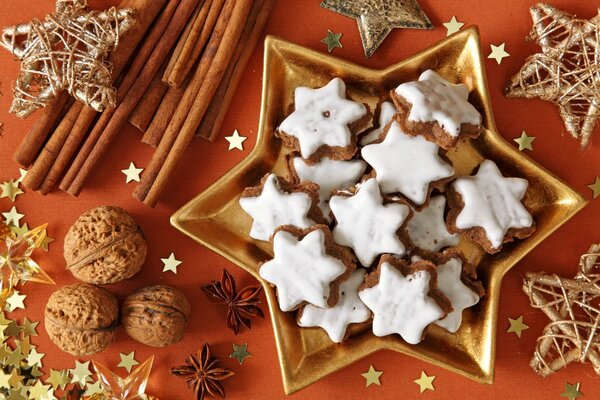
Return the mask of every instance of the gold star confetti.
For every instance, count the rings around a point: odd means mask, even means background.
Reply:
[[[434,381],[436,377],[434,376],[428,376],[423,370],[421,373],[421,377],[418,379],[413,381],[419,386],[420,392],[421,393],[422,393],[426,390],[430,390],[434,391],[435,389],[433,385],[433,381]]]
[[[23,355],[27,357],[36,346],[34,346],[30,343],[30,339],[31,338],[27,337],[25,339],[21,340],[14,340],[17,345],[17,349],[19,349]]]
[[[509,57],[509,52],[508,54],[505,50],[505,43],[500,44],[496,46],[497,45],[490,45],[491,49],[491,52],[488,56],[489,59],[495,59],[499,66],[504,58]]]
[[[36,400],[43,400],[43,398],[47,398],[48,396],[47,395],[52,386],[48,385],[44,385],[39,379],[35,384],[29,388],[29,399]]]
[[[579,382],[574,385],[570,385],[569,383],[565,383],[565,388],[564,392],[559,395],[563,397],[570,399],[568,400],[574,400],[578,398],[583,396],[581,392],[579,390],[580,386]]]
[[[139,362],[135,360],[135,352],[133,351],[127,355],[123,353],[119,354],[121,360],[119,364],[118,363],[118,367],[122,367],[126,369],[129,374],[134,366],[139,364]]]
[[[42,366],[42,361],[41,363],[42,358],[46,355],[43,353],[38,353],[36,349],[35,348],[31,350],[31,351],[27,357],[27,361],[30,366],[37,365],[40,369]]]
[[[93,362],[94,368],[98,376],[98,381],[100,381],[103,389],[111,396],[110,399],[119,400],[124,400],[141,398],[145,398],[145,390],[151,371],[154,357],[152,356],[140,365],[130,374],[125,378],[120,377],[101,364],[95,361]]]
[[[128,168],[120,171],[126,176],[126,184],[132,181],[139,182],[141,181],[140,175],[144,169],[142,168],[137,168],[133,162],[130,162],[130,164]]]
[[[0,192],[0,198],[4,198],[8,197],[13,203],[17,196],[24,193],[19,187],[17,182],[12,179],[0,185],[1,194]]]
[[[369,370],[366,372],[361,374],[366,380],[366,387],[369,387],[370,385],[375,384],[381,386],[380,379],[380,377],[383,373],[383,371],[378,371],[372,366],[374,365],[370,365]]]
[[[596,179],[594,183],[586,186],[593,191],[593,199],[597,198],[600,194],[600,178],[598,177],[596,177]]]
[[[321,40],[321,42],[327,45],[328,52],[330,52],[335,48],[343,48],[342,43],[341,45],[340,39],[343,33],[339,33],[335,34],[330,30],[328,30],[327,35],[326,37]]]
[[[23,331],[23,327],[19,325],[18,325],[17,321],[11,321],[7,327],[5,328],[4,333],[10,336],[16,337],[20,334],[19,333]]]
[[[522,334],[522,331],[529,329],[529,326],[523,323],[523,316],[520,316],[516,319],[514,319],[508,318],[510,325],[510,326],[507,331],[507,333],[514,333],[520,338]]]
[[[24,215],[17,212],[16,207],[13,206],[10,211],[6,213],[2,213],[5,219],[6,224],[10,225],[11,223],[16,226],[19,226],[19,222],[24,216]]]
[[[21,384],[24,378],[24,376],[20,375],[18,369],[19,368],[13,368],[11,371],[11,377],[9,380],[10,385],[14,388]]]
[[[459,31],[464,24],[465,23],[459,22],[457,21],[456,16],[453,16],[451,20],[447,23],[443,23],[443,25],[447,30],[447,36],[449,36]]]
[[[44,234],[44,237],[42,241],[41,242],[39,247],[43,249],[44,251],[48,252],[50,243],[54,242],[55,240],[55,239],[49,236],[48,237],[47,230]]]
[[[15,290],[14,290],[12,294],[7,298],[5,307],[7,310],[11,312],[19,308],[24,309],[25,309],[24,301],[26,297],[26,295],[22,295],[19,291]]]
[[[87,390],[84,393],[85,396],[92,396],[96,394],[100,394],[104,393],[104,391],[102,387],[102,384],[100,380],[97,381],[93,383],[89,383],[87,386]],[[104,397],[99,397],[102,398]]]
[[[45,382],[50,383],[55,390],[59,389],[64,389],[69,382],[69,374],[67,370],[57,370],[51,369],[49,378]]]
[[[243,143],[247,138],[248,137],[241,136],[237,130],[237,128],[232,135],[224,138],[229,142],[228,152],[229,151],[233,149],[243,150]]]
[[[20,227],[11,225],[10,229],[17,237],[22,236],[23,236],[29,232],[30,230],[27,223],[25,223]]]
[[[91,381],[91,376],[92,374],[89,369],[90,361],[83,363],[76,360],[75,368],[70,370],[71,375],[71,379],[70,383],[74,383],[79,384],[80,387],[84,388],[89,381]]]
[[[323,0],[320,7],[322,7],[357,20],[359,31],[366,57],[370,57],[391,31],[395,28],[432,29],[433,26],[419,5],[416,0]]]
[[[233,351],[229,356],[229,358],[236,358],[240,365],[241,365],[246,357],[249,357],[253,355],[247,351],[248,342],[247,344],[247,342],[241,345],[233,344]]]
[[[1,369],[0,370],[0,388],[7,388],[7,389],[11,387],[9,382],[11,375],[6,373]]]
[[[168,258],[161,258],[161,260],[164,264],[163,271],[164,272],[170,271],[177,275],[177,268],[182,262],[176,259],[173,252],[172,252]]]
[[[17,179],[16,183],[18,184],[22,183],[28,172],[28,171],[22,168],[19,168],[20,177]]]
[[[533,151],[532,143],[535,139],[536,138],[532,136],[528,136],[526,132],[524,130],[519,138],[512,139],[515,142],[519,145],[519,150],[522,151],[526,149]]]

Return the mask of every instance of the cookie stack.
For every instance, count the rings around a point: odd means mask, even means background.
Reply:
[[[273,242],[273,259],[258,266],[261,277],[276,287],[279,306],[283,312],[296,312],[299,326],[323,328],[334,342],[342,342],[348,335],[348,327],[353,324],[371,324],[376,336],[399,334],[407,343],[418,344],[431,323],[454,333],[460,328],[463,310],[477,304],[484,291],[474,268],[457,248],[461,239],[474,241],[490,254],[500,251],[504,243],[531,235],[535,229],[533,218],[522,202],[529,184],[525,179],[504,177],[493,161],[484,159],[474,175],[458,177],[446,153],[463,140],[478,137],[481,131],[481,115],[468,100],[469,90],[464,84],[452,84],[433,71],[427,69],[417,81],[403,83],[390,93],[390,100],[377,104],[375,128],[369,106],[348,98],[344,81],[336,77],[322,88],[299,87],[295,90],[294,111],[283,120],[275,134],[290,151],[287,155],[288,177],[266,174],[258,186],[244,189],[239,205],[254,219],[248,235],[254,239]]]

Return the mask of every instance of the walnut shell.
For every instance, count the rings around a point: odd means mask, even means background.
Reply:
[[[189,302],[181,292],[169,286],[159,285],[140,289],[129,295],[121,307],[121,322],[128,335],[135,340],[153,347],[164,347],[178,342],[182,339],[191,311]]]
[[[45,310],[45,327],[51,340],[62,350],[75,356],[81,356],[93,354],[102,351],[111,344],[115,337],[118,323],[118,303],[115,297],[106,290],[92,285],[80,283],[63,287],[52,294],[48,300]]]
[[[76,278],[85,282],[95,284],[108,284],[118,282],[131,277],[140,270],[145,261],[147,250],[147,245],[142,232],[137,224],[129,214],[121,208],[109,206],[102,206],[90,210],[82,214],[70,229],[65,238],[64,247],[64,256],[67,263],[67,267]]]

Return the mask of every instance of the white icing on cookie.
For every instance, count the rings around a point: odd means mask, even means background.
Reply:
[[[298,307],[301,303],[306,302],[322,308],[328,307],[328,299],[330,295],[330,284],[346,271],[346,267],[342,261],[326,253],[325,242],[325,235],[320,228],[309,233],[301,240],[287,231],[279,231],[274,235],[273,244],[274,258],[260,266],[259,273],[261,277],[277,287],[277,296],[280,308],[284,312],[290,311]]]
[[[460,258],[452,258],[444,264],[437,266],[437,288],[452,302],[453,311],[447,314],[446,317],[435,322],[438,325],[453,333],[457,332],[462,322],[462,313],[464,309],[471,307],[479,302],[479,296],[461,281],[462,261]]]
[[[293,166],[300,180],[313,182],[319,185],[319,206],[328,222],[331,221],[329,202],[332,191],[339,189],[345,189],[354,185],[364,173],[367,165],[363,160],[340,161],[323,158],[313,165],[309,165],[300,157],[293,158]]]
[[[395,105],[391,102],[382,102],[379,118],[379,125],[360,140],[360,145],[365,146],[378,139],[383,132],[385,127],[392,119],[397,112]]]
[[[324,87],[317,89],[313,89],[305,87],[298,87],[295,91],[295,111],[282,122],[278,130],[286,134],[298,138],[302,158],[308,158],[323,145],[334,147],[335,146],[346,147],[352,144],[352,133],[347,125],[358,120],[367,114],[367,110],[364,104],[346,99],[346,89],[345,84],[340,78],[334,78]]]
[[[342,342],[349,324],[356,323],[361,323],[367,321],[371,314],[370,310],[364,305],[358,296],[358,288],[364,282],[365,269],[360,269],[353,272],[349,279],[341,284],[339,290],[340,295],[338,304],[331,308],[324,309],[312,305],[308,305],[302,310],[302,314],[298,322],[299,326],[304,327],[320,327],[324,329],[332,341],[338,343]]]
[[[406,277],[389,263],[385,262],[381,265],[378,284],[370,288],[366,288],[359,292],[359,297],[373,313],[373,332],[377,337],[397,333],[409,344],[418,344],[421,340],[423,331],[429,324],[438,320],[444,315],[443,311],[432,298],[428,296],[430,275],[427,271],[418,271]]]
[[[403,255],[406,250],[396,232],[409,214],[409,207],[403,204],[392,203],[384,205],[378,184],[375,179],[370,179],[361,185],[356,194],[350,197],[342,196],[333,196],[330,201],[330,207],[336,219],[337,223],[333,231],[333,238],[336,243],[352,248],[361,264],[368,268],[379,254],[388,253]]]
[[[456,246],[459,242],[459,235],[448,232],[444,218],[444,211],[446,202],[446,198],[440,195],[431,198],[430,202],[427,207],[420,211],[414,210],[413,218],[408,222],[407,229],[408,234],[415,247],[432,252],[437,252],[441,249],[448,246]]]
[[[461,124],[466,123],[478,126],[481,124],[481,115],[468,100],[469,89],[463,84],[453,84],[447,81],[431,70],[427,70],[420,75],[419,80],[402,84],[396,88],[396,94],[402,97],[412,105],[408,119],[417,122],[437,122],[451,137],[458,137],[461,130]]]
[[[240,205],[246,213],[252,216],[253,220],[250,236],[255,239],[268,241],[270,236],[277,227],[284,225],[291,225],[301,228],[307,228],[315,224],[307,215],[312,205],[312,199],[307,193],[297,192],[289,193],[284,191],[280,186],[276,174],[271,174],[267,179],[259,196],[251,197],[242,197],[239,201]]]
[[[532,217],[520,201],[528,189],[528,181],[520,178],[505,178],[492,160],[485,160],[480,165],[476,175],[458,178],[453,184],[453,188],[460,194],[464,203],[464,207],[456,218],[456,227],[460,229],[466,229],[474,227],[482,227],[493,248],[497,249],[502,245],[504,237],[510,228],[530,228],[533,222]]]
[[[376,178],[384,194],[399,192],[418,205],[426,202],[430,183],[452,176],[454,172],[452,166],[442,160],[438,154],[439,147],[420,136],[415,137],[404,133],[397,122],[392,122],[383,142],[366,146],[361,151],[362,157],[376,170]]]

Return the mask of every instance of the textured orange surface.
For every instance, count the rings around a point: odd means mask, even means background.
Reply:
[[[57,191],[47,196],[29,192],[17,198],[16,207],[30,227],[49,222],[49,234],[57,239],[50,247],[50,252],[37,254],[37,258],[60,286],[76,281],[65,268],[62,252],[63,237],[78,215],[91,207],[108,204],[121,206],[131,212],[143,229],[149,242],[147,265],[135,278],[107,288],[122,299],[132,290],[151,284],[166,283],[182,289],[191,301],[193,309],[192,320],[184,341],[168,349],[156,350],[130,340],[121,329],[112,347],[93,357],[117,371],[118,354],[135,350],[138,362],[156,354],[155,364],[147,392],[164,399],[192,399],[183,381],[171,376],[168,371],[206,341],[211,344],[214,352],[237,375],[225,382],[228,399],[281,399],[285,397],[281,385],[277,355],[269,320],[256,321],[252,330],[236,336],[225,327],[223,308],[208,301],[200,290],[200,284],[220,277],[222,268],[227,267],[236,277],[240,285],[253,284],[252,279],[234,266],[184,237],[169,226],[168,217],[184,203],[214,182],[248,153],[254,145],[259,112],[263,48],[259,45],[251,60],[220,136],[214,144],[195,139],[158,207],[151,209],[130,198],[134,183],[127,185],[120,170],[128,167],[130,160],[144,168],[152,154],[152,149],[140,143],[141,134],[130,126],[123,131],[78,199]],[[511,55],[499,65],[491,59],[486,62],[490,93],[499,131],[508,140],[519,136],[522,130],[537,138],[533,144],[535,151],[527,154],[591,199],[591,191],[586,187],[599,174],[600,139],[594,139],[591,149],[581,151],[577,142],[569,137],[554,106],[540,100],[508,100],[501,94],[502,87],[529,54],[540,50],[537,46],[524,40],[532,25],[527,8],[535,2],[514,0],[499,1],[421,0],[421,5],[436,27],[433,31],[394,30],[370,60],[364,58],[355,21],[320,8],[318,0],[278,0],[267,27],[267,32],[321,51],[327,50],[320,41],[329,29],[342,33],[343,48],[334,50],[333,54],[359,64],[379,68],[395,63],[445,37],[446,29],[441,25],[456,15],[459,21],[480,26],[484,51],[489,52],[489,45],[506,42],[506,51]],[[547,321],[544,315],[532,309],[520,288],[525,271],[542,270],[570,277],[574,275],[580,254],[586,251],[590,243],[599,241],[597,222],[600,215],[599,200],[595,200],[510,271],[504,279],[499,312],[495,384],[491,385],[478,384],[444,370],[393,352],[377,353],[289,397],[297,399],[332,398],[409,398],[452,399],[460,398],[559,399],[566,383],[581,382],[581,391],[587,399],[600,397],[597,377],[590,366],[575,364],[547,379],[537,376],[528,365],[536,341]],[[5,123],[0,142],[0,182],[19,176],[17,166],[10,158],[37,115],[23,122],[8,114],[11,86],[19,65],[7,51],[0,51],[0,78],[3,95],[0,99],[0,121]],[[0,27],[42,17],[55,6],[52,0],[0,0]],[[55,288],[29,283],[25,288],[27,310],[13,313],[13,317],[42,321],[45,302]],[[41,323],[38,336],[32,340],[44,354],[44,371],[74,367],[74,357],[61,352],[50,342]],[[596,14],[597,2],[557,1],[553,4],[586,19]],[[227,142],[222,138],[235,130],[248,137],[244,151],[227,151]],[[229,358],[233,343],[248,342],[248,350],[254,355],[241,365]],[[366,387],[360,373],[368,371],[370,363],[383,372],[381,386]],[[529,327],[521,338],[507,333],[509,317],[515,318],[522,314]],[[435,377],[435,390],[420,394],[415,383],[422,370]],[[163,273],[160,258],[167,258],[172,251],[181,262],[178,274]],[[117,0],[97,0],[89,2],[95,9],[117,4]],[[12,205],[8,199],[0,199],[0,210],[8,211]]]

